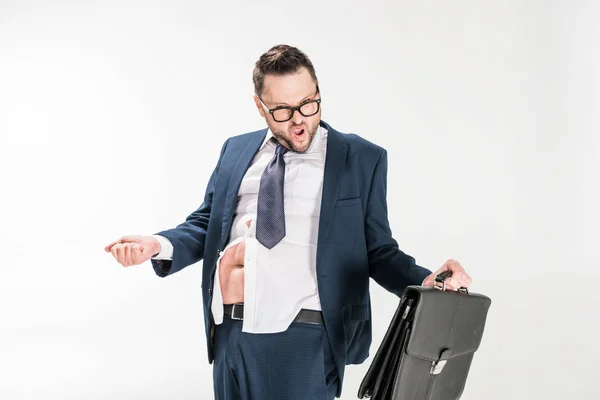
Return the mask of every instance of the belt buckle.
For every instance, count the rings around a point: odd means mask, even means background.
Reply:
[[[240,308],[239,307],[241,316],[239,317],[234,316],[236,315],[235,310],[236,310],[236,306],[242,306],[242,304],[241,304],[236,303],[232,305],[231,315],[231,319],[236,320],[243,320],[243,308]]]

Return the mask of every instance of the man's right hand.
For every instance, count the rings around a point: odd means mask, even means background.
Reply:
[[[156,239],[151,236],[132,235],[128,236],[124,236],[118,240],[109,244],[105,247],[105,251],[112,253],[116,260],[125,267],[136,265],[138,265],[150,259],[151,257],[160,252],[161,248],[160,244]]]

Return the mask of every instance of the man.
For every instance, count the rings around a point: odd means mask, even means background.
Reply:
[[[125,236],[105,247],[125,267],[139,264],[150,259],[157,276],[165,277],[203,259],[202,292],[209,364],[213,362],[215,399],[330,399],[341,396],[345,365],[362,363],[368,356],[371,342],[371,306],[369,294],[369,277],[399,297],[407,285],[433,286],[436,274],[451,269],[454,276],[447,281],[449,289],[468,286],[472,280],[457,261],[449,260],[434,273],[415,264],[415,260],[400,250],[390,231],[386,200],[387,154],[384,149],[356,135],[340,133],[321,119],[321,98],[315,70],[309,58],[297,48],[279,44],[261,56],[254,69],[255,105],[269,128],[229,138],[223,145],[218,163],[208,183],[203,204],[176,227],[150,236]]]

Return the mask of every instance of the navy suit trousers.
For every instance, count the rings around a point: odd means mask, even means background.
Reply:
[[[323,325],[293,322],[286,331],[278,333],[258,334],[242,332],[242,321],[225,316],[223,323],[215,326],[215,357],[213,367],[215,400],[333,400],[338,388],[338,378],[328,338]]]

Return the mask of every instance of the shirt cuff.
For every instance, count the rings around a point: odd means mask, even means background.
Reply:
[[[173,252],[173,246],[171,242],[165,237],[160,235],[150,235],[158,241],[161,247],[160,252],[155,256],[151,258],[153,259],[172,260]]]

